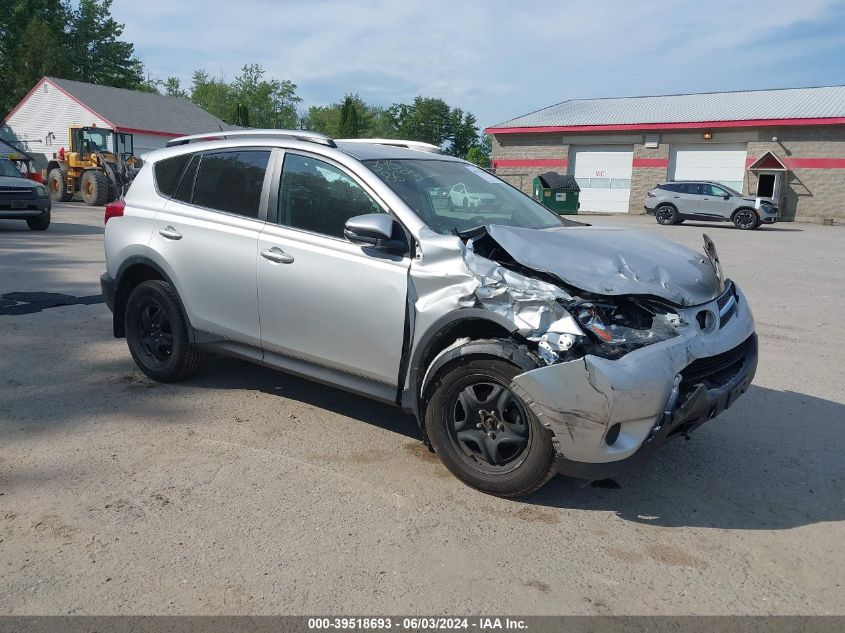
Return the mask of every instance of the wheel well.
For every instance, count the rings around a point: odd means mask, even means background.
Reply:
[[[133,289],[142,282],[150,280],[166,280],[162,274],[152,266],[141,263],[137,263],[130,266],[120,275],[115,295],[115,301],[113,315],[114,334],[117,338],[125,336],[124,314],[127,300]]]
[[[674,210],[677,211],[677,207],[672,203],[668,202],[663,202],[659,204],[658,204],[656,208],[657,210],[661,207],[670,207]]]
[[[752,207],[744,206],[736,209],[732,212],[731,216],[731,220],[733,221],[737,213],[744,210],[748,210],[753,211],[759,218],[759,215],[757,211]]]
[[[498,338],[510,338],[512,333],[502,326],[492,321],[478,318],[470,318],[448,324],[433,337],[424,350],[416,367],[419,380],[416,389],[418,394],[421,387],[421,381],[434,358],[457,340],[467,338],[472,340]]]

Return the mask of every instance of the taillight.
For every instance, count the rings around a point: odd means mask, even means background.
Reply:
[[[647,194],[648,199],[649,198],[656,197],[654,193],[651,191],[650,190]]]
[[[104,221],[105,225],[111,218],[120,217],[124,216],[125,202],[121,200],[107,204],[105,208]]]

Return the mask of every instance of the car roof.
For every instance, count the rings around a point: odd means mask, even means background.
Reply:
[[[337,148],[359,160],[394,160],[407,159],[453,161],[461,161],[457,157],[391,145],[377,143],[336,141]]]

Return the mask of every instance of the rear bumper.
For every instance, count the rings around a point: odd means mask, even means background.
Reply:
[[[699,310],[712,310],[719,314],[717,302],[679,311],[687,325],[677,337],[630,352],[616,361],[589,355],[581,359],[539,368],[514,377],[512,386],[554,436],[559,471],[567,475],[596,479],[615,475],[649,458],[669,437],[690,432],[728,407],[747,389],[755,374],[757,363],[757,343],[752,315],[741,292],[737,288],[738,306],[722,327],[710,332],[700,332],[695,316]]]

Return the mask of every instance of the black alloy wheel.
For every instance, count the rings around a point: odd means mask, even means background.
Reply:
[[[759,222],[757,214],[752,209],[740,209],[734,216],[734,223],[737,228],[741,230],[751,230],[757,228]]]
[[[676,209],[670,205],[660,205],[655,212],[655,217],[657,222],[662,225],[672,225],[676,223],[678,216]]]
[[[446,398],[449,438],[456,452],[469,467],[490,474],[511,471],[519,466],[532,437],[527,414],[521,402],[510,389],[496,382],[492,382],[488,376],[469,376],[453,386]]]
[[[143,350],[150,360],[154,362],[165,363],[170,359],[173,349],[173,330],[165,308],[154,298],[145,298],[140,307],[140,316],[137,320],[138,336]]]

